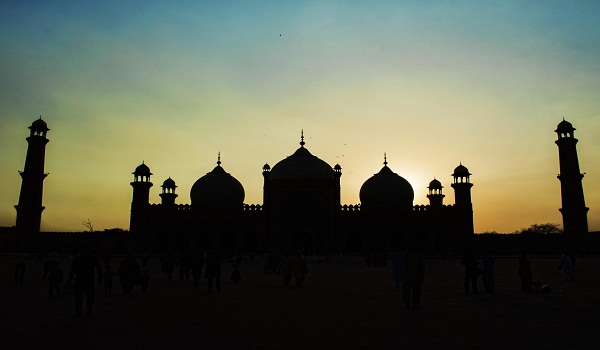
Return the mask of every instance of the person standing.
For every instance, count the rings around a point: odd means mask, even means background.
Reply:
[[[562,253],[560,257],[560,264],[561,270],[565,278],[565,281],[574,281],[574,272],[573,263],[571,258],[567,249],[565,249]]]
[[[53,262],[49,267],[48,277],[49,285],[49,297],[53,297],[53,293],[55,290],[58,297],[61,291],[60,286],[63,277],[62,272],[57,262]]]
[[[221,273],[221,259],[218,253],[210,253],[207,258],[206,265],[206,277],[208,280],[208,293],[212,292],[213,284],[214,282],[216,285],[216,291],[219,292],[221,291],[221,285],[220,281]]]
[[[112,270],[110,265],[107,265],[104,273],[104,277],[105,293],[107,294],[111,294],[112,292],[112,285],[114,273]]]
[[[69,286],[75,277],[76,316],[82,316],[82,311],[83,295],[86,295],[86,312],[91,315],[94,301],[95,284],[95,271],[98,275],[98,285],[102,284],[103,275],[102,270],[97,258],[92,255],[89,247],[85,246],[82,249],[81,254],[74,259],[67,282]]]
[[[240,267],[241,261],[240,257],[237,257],[233,260],[232,265],[233,269],[232,273],[230,277],[230,281],[234,283],[237,283],[241,281],[241,276]]]
[[[401,251],[397,251],[392,254],[391,260],[393,273],[394,283],[396,287],[399,287],[401,282],[404,278],[404,274],[405,268],[404,263],[402,260],[404,256],[404,255]]]
[[[22,252],[17,254],[16,254],[14,258],[15,262],[15,283],[18,284],[23,284],[23,281],[26,269],[26,264],[29,259],[30,261],[30,257],[29,254]]]
[[[205,261],[204,256],[202,253],[196,250],[197,251],[193,251],[190,257],[190,267],[192,274],[194,282],[194,284],[193,282],[194,287],[198,287],[199,285],[202,273],[202,269]]]
[[[133,256],[133,255],[130,251],[126,256],[121,262],[117,271],[117,275],[119,275],[120,284],[123,290],[124,294],[131,294],[134,286],[139,281],[141,274],[141,270],[139,265]]]
[[[495,264],[494,258],[491,254],[487,253],[483,258],[483,276],[482,276],[485,292],[486,293],[493,293],[495,288],[494,269],[494,262]]]
[[[421,254],[416,251],[413,247],[409,247],[402,259],[404,265],[405,273],[403,283],[403,300],[406,306],[406,310],[410,308],[410,304],[412,303],[414,308],[420,306],[421,286],[424,280],[424,260]]]
[[[179,268],[179,278],[180,282],[186,282],[189,280],[190,270],[190,258],[188,253],[186,252],[181,253],[181,254],[177,263],[177,265]]]
[[[278,269],[282,276],[284,284],[285,287],[289,287],[291,280],[294,267],[293,264],[292,257],[290,257],[289,251],[285,251],[283,256],[279,259],[279,265]]]
[[[308,272],[307,263],[305,258],[300,251],[298,251],[296,257],[293,258],[293,271],[296,282],[296,286],[300,288],[305,279],[306,275]]]
[[[58,256],[57,252],[51,249],[51,251],[50,249],[46,255],[46,257],[44,263],[44,268],[43,273],[42,280],[46,280],[47,277],[51,267],[57,261],[58,257]]]
[[[467,247],[466,251],[462,258],[462,263],[465,267],[465,278],[464,282],[465,294],[469,294],[470,288],[469,284],[472,286],[472,290],[474,294],[478,294],[477,281],[477,265],[478,263],[474,253],[471,247]]]
[[[524,251],[519,258],[518,261],[519,266],[518,270],[518,274],[521,280],[521,291],[527,293],[532,292],[532,276],[531,265],[530,267],[531,262],[527,255]]]

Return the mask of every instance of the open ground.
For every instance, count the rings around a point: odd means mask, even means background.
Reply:
[[[552,285],[552,293],[521,293],[516,257],[497,258],[495,266],[497,291],[493,294],[465,295],[463,285],[464,271],[459,259],[425,259],[426,271],[421,308],[405,310],[401,298],[401,289],[393,286],[391,266],[367,267],[357,258],[337,258],[326,264],[310,263],[307,280],[301,288],[283,286],[281,276],[263,273],[260,259],[242,263],[242,283],[229,283],[231,264],[223,263],[223,289],[221,293],[206,293],[207,281],[203,279],[199,288],[193,288],[192,282],[166,281],[157,258],[151,259],[148,266],[152,280],[145,294],[137,286],[132,295],[123,296],[117,277],[114,282],[112,295],[105,294],[103,286],[96,287],[96,299],[93,314],[75,317],[74,294],[49,298],[47,282],[41,280],[42,264],[31,261],[28,265],[24,285],[14,284],[12,256],[0,256],[0,349],[48,348],[81,349],[153,349],[174,348],[243,349],[248,348],[271,349],[389,349],[393,348],[420,349],[460,348],[469,349],[533,348],[538,349],[598,349],[600,324],[600,262],[597,257],[577,258],[575,282],[565,282],[559,270],[557,257],[532,257],[533,278]],[[118,266],[121,257],[113,257],[111,265]],[[60,257],[61,268],[65,267],[66,257]]]

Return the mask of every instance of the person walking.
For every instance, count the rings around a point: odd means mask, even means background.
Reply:
[[[203,253],[196,250],[191,253],[190,259],[190,267],[193,279],[193,283],[194,287],[198,287],[199,285],[202,273],[202,269],[205,261]]]
[[[465,278],[464,282],[465,294],[469,294],[471,284],[472,289],[474,295],[479,293],[477,286],[477,277],[478,279],[477,267],[478,263],[474,253],[471,247],[467,247],[466,251],[462,258],[462,263],[465,267]]]
[[[483,256],[483,276],[482,276],[484,287],[484,293],[493,293],[495,288],[494,269],[494,262],[495,264],[494,257],[489,253]]]
[[[208,280],[208,293],[212,292],[213,284],[214,283],[216,287],[216,292],[221,292],[221,285],[220,281],[221,273],[221,259],[218,253],[210,253],[207,258],[206,265],[206,277]]]
[[[98,284],[102,285],[103,275],[102,270],[97,258],[92,255],[90,247],[84,246],[82,249],[81,254],[74,259],[66,285],[70,286],[73,279],[75,278],[76,315],[81,317],[82,311],[83,295],[86,294],[86,308],[87,314],[91,314],[94,302],[95,284],[95,271],[98,276]]]
[[[29,254],[22,252],[17,254],[16,254],[14,258],[15,262],[15,283],[18,284],[23,284],[24,277],[26,269],[26,264],[30,258]]]
[[[125,258],[121,262],[117,271],[117,275],[119,275],[120,284],[123,290],[124,294],[131,294],[132,291],[135,284],[138,283],[141,275],[141,270],[139,265],[131,252],[128,252]]]
[[[518,270],[518,274],[521,280],[521,291],[527,293],[532,292],[532,280],[533,282],[531,267],[531,262],[527,255],[524,251],[519,258],[518,261],[519,266]]]
[[[393,277],[395,286],[399,288],[400,284],[404,278],[404,274],[405,270],[404,262],[402,260],[404,257],[404,253],[398,250],[392,254],[391,261],[392,265]]]
[[[403,298],[407,311],[410,307],[411,302],[414,308],[420,306],[421,290],[421,286],[424,280],[424,261],[423,256],[412,247],[410,245],[402,259],[405,269],[405,277],[402,282],[403,286]]]
[[[299,250],[296,255],[293,259],[293,272],[296,282],[296,287],[301,287],[304,281],[309,270],[308,271],[307,263],[305,258]]]

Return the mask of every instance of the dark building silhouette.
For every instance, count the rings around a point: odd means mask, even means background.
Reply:
[[[161,204],[149,204],[149,196],[151,171],[145,163],[137,167],[134,174],[130,229],[133,234],[139,235],[146,249],[158,251],[175,250],[215,249],[235,252],[282,251],[286,249],[299,249],[308,252],[337,252],[358,253],[372,251],[385,252],[406,246],[409,241],[415,243],[418,249],[443,251],[461,246],[466,239],[473,235],[473,211],[470,192],[472,186],[468,169],[461,164],[454,170],[452,187],[455,191],[455,205],[444,205],[441,181],[435,179],[428,185],[430,205],[413,205],[414,191],[409,182],[388,167],[386,158],[380,171],[365,181],[360,190],[360,205],[341,204],[340,196],[342,169],[339,164],[332,166],[309,152],[302,136],[299,148],[291,155],[271,167],[266,163],[261,170],[264,179],[263,204],[244,204],[245,192],[241,183],[223,169],[219,154],[216,168],[194,182],[190,192],[191,204],[175,204],[177,184],[169,177],[162,185]]]
[[[588,232],[587,213],[589,209],[585,204],[582,182],[584,175],[580,171],[576,147],[578,141],[574,136],[575,128],[567,121],[563,119],[558,125],[556,131],[558,138],[555,142],[558,146],[559,150],[559,156],[560,174],[556,177],[560,180],[561,188],[561,194],[562,208],[559,209],[563,217],[563,225],[565,233],[581,234]]]
[[[40,116],[40,119],[34,121],[30,127],[30,136],[26,138],[28,146],[24,170],[19,172],[22,178],[21,190],[18,204],[14,206],[17,212],[16,225],[16,229],[21,232],[40,232],[42,211],[46,208],[42,206],[43,186],[43,182],[48,174],[44,173],[45,153],[46,144],[50,141],[46,137],[46,133],[50,130]]]

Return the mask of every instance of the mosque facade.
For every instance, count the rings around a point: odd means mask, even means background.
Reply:
[[[423,250],[444,252],[457,249],[474,234],[470,174],[468,169],[462,164],[455,168],[452,175],[455,201],[453,205],[444,204],[443,185],[435,178],[429,183],[427,196],[430,204],[414,205],[414,190],[409,182],[390,168],[384,156],[383,167],[374,175],[365,181],[360,190],[360,204],[352,205],[342,204],[340,196],[342,169],[339,164],[332,166],[311,153],[306,147],[303,136],[299,148],[291,155],[274,165],[265,164],[262,169],[264,181],[263,204],[244,204],[245,194],[243,185],[221,165],[220,156],[215,168],[195,182],[190,191],[191,204],[177,204],[176,182],[169,177],[162,184],[161,203],[151,204],[149,200],[152,173],[146,164],[139,165],[134,172],[130,225],[130,231],[140,237],[146,249],[154,251],[174,250],[178,251],[215,249],[226,252],[245,253],[291,250],[301,250],[307,253],[333,253],[356,254],[368,252],[384,252],[404,248],[410,243]]]

